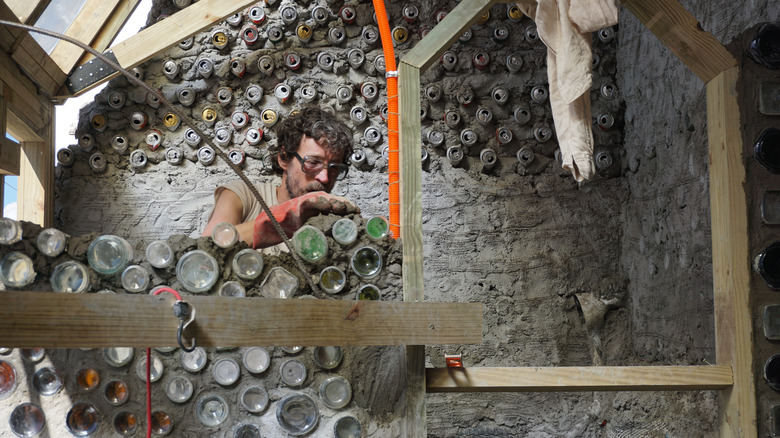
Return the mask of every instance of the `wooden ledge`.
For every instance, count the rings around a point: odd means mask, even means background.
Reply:
[[[555,392],[594,391],[668,391],[691,390],[717,390],[727,388],[733,385],[732,371],[730,366],[638,366],[616,367],[523,367],[467,368],[426,368],[427,392]]]
[[[193,334],[199,346],[236,346],[335,345],[339,346],[469,344],[482,342],[482,303],[424,303],[336,300],[245,298],[185,296],[185,300],[196,310],[195,324],[185,332],[185,344]],[[17,292],[1,291],[0,296],[0,337],[3,347],[31,347],[60,348],[125,346],[130,347],[152,347],[175,346],[178,321],[171,310],[174,299],[171,295],[79,294],[44,292]]]

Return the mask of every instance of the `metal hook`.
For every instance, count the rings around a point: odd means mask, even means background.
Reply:
[[[195,337],[192,338],[191,346],[189,347],[184,346],[182,338],[183,332],[186,328],[195,318],[195,309],[190,307],[188,303],[184,301],[177,301],[174,305],[174,314],[181,320],[177,332],[177,341],[180,348],[184,351],[189,353],[195,350],[197,343]]]
[[[197,345],[196,339],[193,336],[191,346],[189,347],[184,346],[182,339],[182,335],[184,328],[186,324],[184,321],[181,321],[178,328],[177,335],[177,341],[180,348],[184,351],[189,353],[194,351]]]

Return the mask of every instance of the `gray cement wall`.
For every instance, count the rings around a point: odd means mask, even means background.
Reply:
[[[427,347],[428,366],[444,366],[444,354],[462,353],[465,366],[529,366],[699,364],[714,362],[714,345],[704,86],[632,16],[623,10],[615,43],[593,45],[600,59],[593,87],[594,114],[613,113],[618,121],[615,129],[596,133],[597,149],[611,152],[616,165],[581,187],[556,163],[554,141],[537,143],[532,128],[551,123],[548,104],[532,104],[529,90],[546,82],[543,45],[523,39],[530,20],[512,21],[506,18],[506,5],[496,5],[487,23],[473,27],[471,40],[455,43],[458,65],[451,72],[438,65],[423,74],[421,83],[441,85],[445,97],[436,102],[424,96],[423,144],[430,158],[423,164],[423,222],[426,299],[433,301],[471,301],[485,303],[484,341],[479,345]],[[265,39],[267,26],[278,24],[280,8],[294,5],[305,22],[316,5],[324,5],[334,17],[341,5],[319,2],[302,5],[282,1],[265,8],[268,15],[257,47],[249,48],[237,38],[241,27],[219,24],[232,38],[224,52],[212,47],[209,31],[197,36],[192,50],[175,47],[144,65],[145,80],[172,96],[181,85],[191,84],[199,95],[190,111],[199,124],[201,111],[209,105],[220,115],[208,132],[230,125],[229,118],[236,107],[248,112],[251,126],[262,127],[259,114],[270,107],[283,116],[301,103],[299,89],[309,83],[318,91],[317,102],[347,119],[352,106],[363,105],[370,120],[354,128],[356,142],[365,152],[368,160],[333,191],[356,200],[365,215],[386,214],[386,129],[380,116],[385,82],[372,63],[382,50],[362,40],[359,26],[371,25],[370,3],[357,3],[357,25],[346,25],[348,41],[335,46],[326,39],[325,30],[338,24],[315,25],[313,41],[302,45],[294,35],[294,25],[287,26],[285,38],[276,44]],[[142,95],[120,78],[82,111],[77,135],[90,132],[109,163],[107,171],[93,174],[86,163],[91,153],[74,146],[75,164],[70,168],[58,167],[57,217],[68,234],[113,233],[139,242],[181,234],[196,237],[206,222],[214,187],[233,178],[224,164],[203,165],[196,162],[196,150],[183,142],[184,127],[169,133],[160,123],[165,111],[148,108]],[[572,437],[676,436],[716,437],[717,398],[714,392],[656,393],[617,393],[498,394],[428,395],[427,423],[430,437],[470,436],[489,431],[497,436]],[[400,406],[393,404],[400,380],[390,371],[363,385],[355,397],[354,412],[364,423],[366,436],[398,436]],[[777,19],[778,9],[763,1],[737,9],[723,3],[705,4],[683,3],[724,44],[758,21]],[[401,19],[402,4],[388,4],[394,24],[408,27],[411,42],[397,45],[399,56],[414,44],[439,8],[453,9],[454,3],[418,4],[421,18],[410,24]],[[274,132],[256,147],[246,143],[242,130],[236,130],[233,141],[247,153],[246,173],[255,180],[269,177],[261,164]],[[574,296],[610,303],[602,327],[587,330]],[[339,103],[335,96],[338,85],[378,82],[381,98],[369,102],[358,94],[349,103]],[[479,137],[477,145],[465,149],[467,160],[455,167],[446,159],[446,147],[460,144],[461,129],[472,128]],[[217,61],[212,78],[198,78],[194,65],[202,55]],[[297,93],[284,105],[273,98],[273,87],[284,79]],[[148,113],[150,126],[138,132],[128,128],[128,116],[139,109]],[[151,126],[164,133],[163,147],[152,153],[143,141]],[[280,55],[293,51],[303,56],[303,70],[290,73]],[[492,170],[484,169],[477,156],[484,147],[495,150],[500,160]],[[265,53],[275,57],[276,71],[267,77],[257,71],[257,59]],[[315,59],[325,49],[337,57],[335,72],[322,71]],[[267,93],[259,104],[249,104],[242,92],[255,82]],[[508,74],[503,60],[518,51],[526,66],[516,74]],[[367,62],[357,69],[347,65],[347,52],[355,47],[364,50]],[[480,71],[471,65],[471,55],[480,49],[490,54],[490,68]],[[537,154],[534,166],[519,166],[514,153],[527,146]],[[130,165],[128,153],[137,149],[147,152],[150,164],[137,170]],[[359,373],[374,361],[353,355],[342,371]],[[231,86],[234,102],[223,109],[214,97],[219,86]],[[619,99],[609,101],[599,98],[598,88],[609,81],[617,84]],[[361,135],[367,126],[380,128],[384,142],[371,147]],[[178,62],[183,72],[171,81],[164,76],[161,65],[170,58]],[[511,115],[519,105],[528,105],[533,117],[531,124],[518,124]],[[247,75],[238,79],[228,69],[233,56],[247,60]],[[188,158],[177,166],[165,161],[164,150],[178,146]],[[492,109],[495,121],[483,127],[474,120],[478,105]],[[108,129],[101,134],[88,127],[92,117],[100,112],[108,116]],[[495,86],[508,88],[510,103],[500,106],[488,97]],[[119,155],[110,149],[111,137],[125,134],[131,148]],[[498,24],[506,24],[512,33],[507,43],[497,43],[490,34]],[[477,99],[469,107],[459,105],[454,95],[466,85]],[[117,111],[106,105],[110,92],[124,92],[128,102]],[[448,128],[441,119],[447,110],[456,110],[463,120],[457,128]],[[514,133],[513,141],[500,146],[493,133],[504,125]],[[328,436],[336,415],[327,414],[314,436]],[[190,422],[192,406],[174,410],[179,425]],[[157,2],[149,18],[176,11],[166,2]],[[434,146],[426,139],[431,129],[444,133],[444,146]],[[367,408],[371,398],[385,408],[381,413]],[[273,415],[270,410],[252,421],[263,423]],[[187,436],[182,427],[174,436]]]

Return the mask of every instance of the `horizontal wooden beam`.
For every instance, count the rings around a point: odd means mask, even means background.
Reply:
[[[257,2],[257,0],[235,0],[231,1],[217,0],[201,0],[146,28],[134,36],[109,48],[122,68],[129,69],[135,67],[170,47],[191,36],[209,27],[215,23]],[[83,88],[80,84],[76,94],[80,94],[118,75],[114,73],[89,84]],[[96,59],[92,56],[87,62]]]
[[[5,175],[19,175],[20,169],[20,153],[21,149],[20,145],[6,138],[0,138],[0,174]]]
[[[200,346],[234,346],[337,345],[341,346],[370,345],[472,344],[482,342],[482,303],[418,303],[340,300],[244,298],[185,296],[196,312],[194,329],[187,329],[185,336],[193,335]],[[33,347],[58,348],[125,346],[132,347],[155,347],[176,345],[176,334],[179,323],[172,310],[173,298],[167,294],[157,296],[117,294],[75,294],[44,292],[20,292],[4,291],[0,296],[0,338],[4,347]]]
[[[698,77],[704,82],[708,82],[724,71],[737,65],[736,60],[720,42],[710,33],[703,30],[697,20],[676,0],[624,0],[620,3],[641,21],[662,42]]]
[[[426,369],[427,392],[563,392],[586,391],[667,391],[690,390],[715,390],[730,387],[733,383],[731,367],[727,366],[651,366],[597,367],[557,367],[431,368]]]
[[[401,59],[412,66],[424,71],[434,62],[468,29],[477,21],[484,12],[489,10],[496,0],[471,0],[461,2],[417,44]]]

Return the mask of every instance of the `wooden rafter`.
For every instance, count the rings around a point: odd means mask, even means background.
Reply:
[[[104,25],[111,17],[121,0],[87,0],[84,6],[65,32],[66,35],[85,43],[91,46],[93,39],[97,36]],[[63,72],[70,72],[84,52],[84,50],[77,46],[66,41],[59,40],[51,52],[50,56]]]
[[[703,30],[697,20],[676,0],[624,0],[620,3],[634,15],[657,37],[700,79],[704,82],[708,82],[725,70],[736,65],[736,61],[721,43],[710,33]]]
[[[120,0],[113,13],[100,29],[99,33],[93,38],[91,45],[96,51],[103,52],[108,48],[116,37],[140,2],[140,0]],[[75,65],[81,65],[93,56],[85,52]]]
[[[39,91],[46,96],[54,96],[65,81],[67,76],[31,36],[27,31],[0,25],[0,47],[6,59],[2,63],[7,70],[15,71],[17,66],[22,69],[37,86]],[[0,1],[0,19],[17,22],[17,18],[4,2]],[[37,129],[39,127],[31,124]]]
[[[214,0],[202,0],[143,30],[136,35],[110,48],[116,58],[119,65],[126,69],[133,68],[181,41],[209,27],[215,23],[256,2],[258,0],[238,0],[234,1]],[[116,76],[117,72],[104,78],[91,82],[84,89],[79,86],[78,95]],[[95,57],[90,57],[86,62],[92,61]]]
[[[36,21],[51,2],[51,0],[3,0],[18,18],[19,22],[27,24],[32,24]]]

